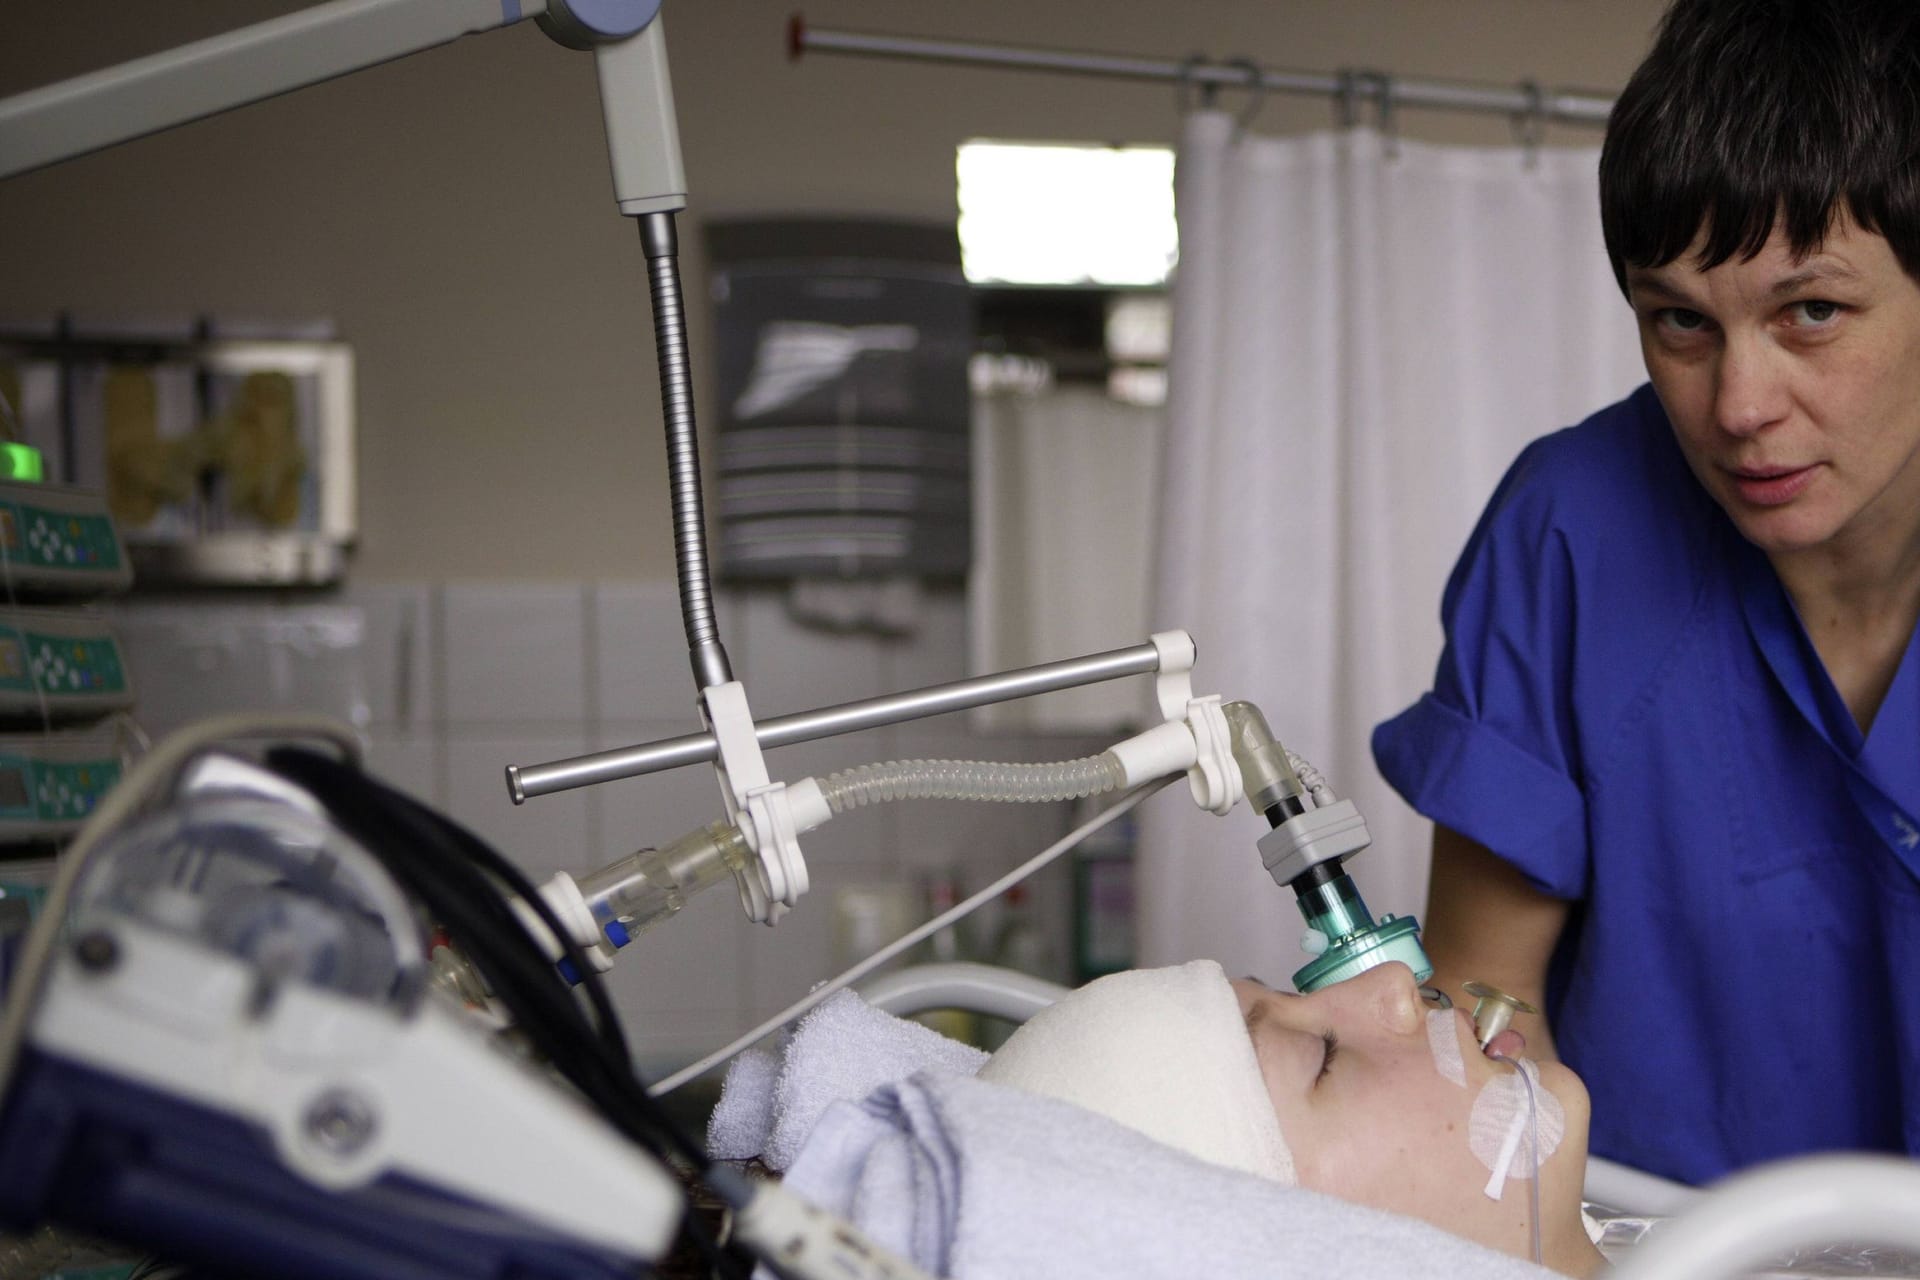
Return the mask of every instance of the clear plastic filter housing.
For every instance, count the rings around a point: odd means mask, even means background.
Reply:
[[[1372,918],[1355,884],[1349,876],[1341,874],[1325,883],[1299,893],[1298,904],[1309,927],[1333,940],[1344,938],[1373,924]]]
[[[601,927],[617,922],[630,937],[676,914],[698,891],[747,871],[754,856],[742,832],[733,825],[718,820],[660,849],[645,849],[577,880],[577,887]]]
[[[1328,938],[1328,948],[1292,976],[1297,991],[1309,993],[1356,976],[1376,966],[1398,960],[1410,967],[1418,984],[1432,977],[1432,967],[1420,943],[1418,924],[1412,917],[1384,916],[1376,925],[1351,878],[1342,873],[1299,893],[1298,904],[1309,928]]]

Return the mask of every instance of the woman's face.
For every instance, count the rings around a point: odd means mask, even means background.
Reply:
[[[1493,1104],[1512,1087],[1516,1068],[1482,1054],[1465,1011],[1449,1010],[1430,1034],[1427,1008],[1406,965],[1387,964],[1306,997],[1277,992],[1251,979],[1234,983],[1259,1066],[1303,1186],[1419,1219],[1522,1258],[1530,1255],[1530,1160],[1515,1158],[1497,1200],[1485,1194],[1493,1166],[1488,1161],[1488,1120],[1500,1121]],[[1589,1101],[1579,1077],[1557,1062],[1538,1063],[1539,1082],[1564,1112],[1564,1134],[1555,1148],[1543,1131],[1541,1210],[1550,1266],[1555,1264],[1553,1238],[1579,1231],[1579,1198],[1584,1177]],[[1470,1139],[1476,1104],[1489,1083],[1497,1089],[1481,1106],[1479,1151]],[[1453,1035],[1458,1056],[1434,1040]],[[1584,1232],[1563,1247],[1587,1246]]]
[[[1692,471],[1747,538],[1780,562],[1854,547],[1911,547],[1920,513],[1920,289],[1883,237],[1842,218],[1814,253],[1801,258],[1778,230],[1754,256],[1699,269],[1704,233],[1682,258],[1661,268],[1629,268],[1626,285],[1638,318],[1646,367]]]

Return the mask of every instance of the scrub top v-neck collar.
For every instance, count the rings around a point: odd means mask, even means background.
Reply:
[[[1920,669],[1920,627],[1910,636],[1894,678],[1867,734],[1862,733],[1819,657],[1788,594],[1764,553],[1728,526],[1722,526],[1739,570],[1741,602],[1748,628],[1771,673],[1803,718],[1820,734],[1847,768],[1848,789],[1864,816],[1910,872],[1920,878]]]

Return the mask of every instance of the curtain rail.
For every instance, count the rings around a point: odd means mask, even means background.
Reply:
[[[1593,91],[1542,88],[1529,82],[1513,87],[1401,78],[1368,69],[1323,73],[1264,68],[1246,60],[1218,61],[1202,58],[1180,60],[957,41],[857,31],[810,28],[798,13],[789,24],[789,54],[794,60],[809,52],[1172,82],[1208,89],[1228,88],[1329,97],[1342,104],[1343,114],[1351,118],[1361,103],[1374,105],[1386,119],[1399,107],[1499,113],[1523,120],[1590,126],[1604,125],[1612,105],[1611,96]]]

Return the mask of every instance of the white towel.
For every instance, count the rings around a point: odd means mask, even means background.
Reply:
[[[1126,971],[1098,979],[1026,1021],[980,1071],[980,1078],[1090,1109],[1193,1156],[1290,1185],[1296,1181],[1292,1156],[1279,1124],[1234,991],[1218,962],[1198,959],[1180,966]]]
[[[764,1150],[773,1126],[774,1089],[783,1056],[776,1051],[755,1048],[737,1056],[727,1070],[722,1095],[708,1119],[707,1150],[712,1159],[742,1161],[758,1158]]]
[[[1278,1280],[1418,1276],[1432,1280],[1547,1280],[1553,1273],[1405,1218],[1200,1161],[1082,1108],[962,1076],[927,1073],[882,1088],[861,1103],[842,1102],[827,1109],[785,1180],[787,1186],[866,1231],[874,1240],[928,1271],[965,1280],[1044,1276],[1054,1280],[1129,1278]]]
[[[776,1051],[755,1050],[738,1058],[728,1072],[721,1097],[708,1123],[708,1153],[717,1159],[742,1160],[758,1158],[777,1172],[790,1166],[821,1114],[837,1099],[859,1100],[880,1086],[925,1070],[971,1075],[986,1061],[986,1053],[871,1007],[851,991],[841,991],[804,1016]]]

